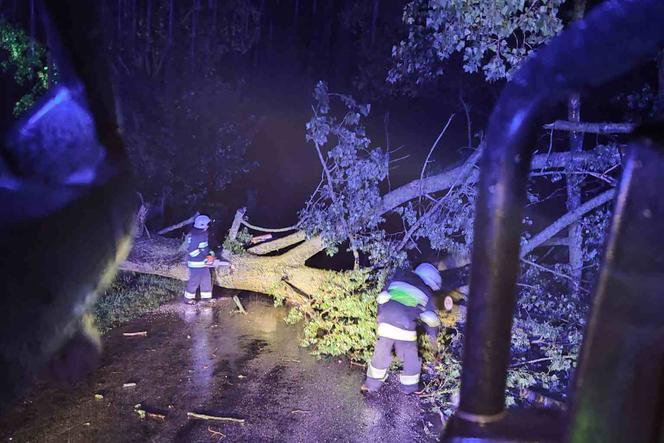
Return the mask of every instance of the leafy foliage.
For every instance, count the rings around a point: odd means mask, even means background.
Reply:
[[[32,39],[21,29],[12,25],[0,16],[0,73],[13,72],[13,78],[17,85],[24,88],[26,92],[15,105],[13,112],[16,117],[31,107],[39,97],[45,93],[48,88],[49,79],[48,66],[46,62],[46,53],[42,45]]]
[[[378,252],[372,250],[372,245],[376,244],[377,236],[382,234],[376,229],[383,219],[375,210],[382,200],[379,185],[387,177],[388,163],[387,155],[379,148],[370,148],[370,141],[360,120],[369,114],[370,106],[356,103],[351,96],[329,93],[325,82],[319,82],[316,86],[314,93],[315,102],[313,118],[306,124],[307,140],[312,142],[320,153],[325,176],[305,207],[299,214],[300,226],[310,234],[320,234],[331,248],[350,238],[351,250],[362,250],[373,256]],[[340,101],[346,109],[340,118],[333,111],[331,101]]]
[[[310,346],[316,355],[328,355],[332,356],[345,355],[355,361],[366,362],[370,360],[373,345],[375,341],[376,317],[376,297],[382,284],[382,278],[372,275],[367,269],[337,273],[331,273],[329,278],[310,299],[306,307],[292,307],[286,322],[293,323],[305,318],[302,346]]]
[[[405,265],[406,252],[427,243],[431,249],[462,259],[469,256],[472,243],[474,212],[477,190],[474,172],[477,151],[469,156],[448,189],[428,195],[422,192],[392,211],[403,231],[396,231],[377,212],[381,202],[379,189],[387,173],[376,174],[376,163],[366,168],[357,166],[367,159],[384,158],[371,154],[379,148],[373,148],[363,128],[333,117],[331,98],[338,98],[319,83],[315,95],[318,103],[314,110],[314,116],[307,126],[308,138],[319,149],[330,145],[324,167],[331,174],[333,187],[329,187],[324,174],[321,184],[301,215],[301,225],[312,234],[320,234],[332,245],[337,245],[352,236],[351,242],[369,259],[374,273],[379,269],[386,271]],[[572,274],[566,255],[551,250],[546,254],[532,253],[523,261],[512,338],[512,364],[508,372],[507,404],[522,404],[527,389],[564,401],[568,382],[575,365],[589,308],[588,295],[599,265],[601,249],[610,212],[608,208],[599,208],[579,219],[583,230],[584,275],[578,292],[569,291]],[[369,357],[374,335],[371,319],[375,312],[375,299],[363,293],[363,289],[345,284],[333,291],[323,291],[313,299],[314,313],[301,309],[293,310],[289,319],[294,321],[305,317],[306,345],[312,345],[315,353],[334,355],[345,353]],[[565,187],[569,171],[581,178],[583,198],[590,198],[615,185],[615,176],[621,160],[617,143],[611,141],[593,148],[593,155],[574,160],[571,164],[532,171],[528,192],[529,208],[524,219],[524,243],[542,228],[533,221],[536,209]],[[426,363],[426,385],[432,400],[444,415],[451,412],[459,386],[459,371],[462,355],[463,323],[439,336],[440,353],[436,356],[424,345],[422,349]],[[355,316],[350,328],[331,313],[345,313],[350,305],[366,327],[355,326],[360,320]],[[355,102],[342,95],[346,113],[352,113]],[[362,114],[357,111],[349,120],[356,122]]]
[[[245,227],[238,231],[235,239],[231,239],[230,237],[226,237],[223,243],[223,249],[233,254],[241,254],[245,252],[247,247],[250,243],[252,236],[246,227]]]
[[[561,31],[562,23],[558,15],[560,6],[564,0],[505,0],[495,1],[473,0],[413,0],[404,9],[403,20],[408,29],[408,37],[392,48],[396,64],[388,76],[389,81],[394,82],[410,77],[415,77],[418,84],[443,74],[442,64],[456,52],[463,56],[463,67],[466,72],[476,72],[481,70],[488,81],[493,81],[511,76],[522,61],[537,47]]]

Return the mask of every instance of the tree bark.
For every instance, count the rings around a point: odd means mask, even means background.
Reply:
[[[629,123],[622,123],[600,122],[593,123],[557,120],[552,123],[544,125],[544,129],[554,130],[576,132],[608,135],[609,134],[626,134],[631,133],[634,129],[636,125]]]
[[[186,226],[189,225],[193,224],[194,220],[199,214],[198,212],[191,217],[187,219],[175,224],[164,228],[157,232],[158,235],[163,235]]]
[[[658,86],[657,105],[658,117],[662,117],[664,114],[664,49],[659,51],[657,63],[658,77]]]
[[[574,222],[569,225],[568,232],[569,243],[568,252],[571,280],[569,289],[574,297],[578,299],[581,278],[581,274],[583,267],[583,252],[582,247],[583,243],[582,228],[580,222]],[[573,174],[576,167],[575,162],[573,157],[566,167],[566,177],[567,199],[566,206],[568,211],[574,212],[581,204],[581,186],[582,180],[580,176]],[[568,100],[568,121],[578,123],[580,122],[580,113],[581,101],[579,93],[573,93]],[[583,133],[575,132],[571,132],[569,137],[570,143],[570,151],[573,156],[583,151]]]
[[[534,249],[555,236],[559,232],[592,210],[610,201],[615,194],[615,189],[610,189],[586,202],[573,211],[567,213],[555,221],[546,228],[534,236],[526,243],[521,248],[520,257],[523,258]]]
[[[473,162],[476,157],[472,156],[459,166],[421,180],[414,180],[384,195],[379,213],[384,214],[417,197],[422,193],[427,194],[443,191],[455,185],[457,179],[466,167],[469,161]],[[545,168],[549,169],[564,168],[571,161],[572,154],[568,152],[560,152],[562,153],[539,154],[534,156],[531,165],[531,169],[535,170]],[[574,157],[577,161],[581,162],[589,160],[597,156],[592,150],[587,152],[577,153]],[[479,170],[474,170],[469,175],[465,182],[467,184],[472,184],[477,182],[479,178]]]

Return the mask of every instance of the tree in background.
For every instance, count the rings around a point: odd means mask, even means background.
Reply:
[[[393,47],[395,65],[388,78],[392,83],[412,76],[418,85],[444,73],[443,64],[456,52],[463,57],[463,67],[466,72],[473,73],[481,70],[487,82],[509,77],[518,67],[521,61],[537,48],[562,30],[563,24],[558,15],[563,0],[544,1],[540,0],[504,0],[500,1],[464,0],[438,1],[428,0],[416,0],[409,3],[404,10],[403,20],[408,29],[408,37]]]
[[[46,52],[43,46],[20,28],[13,25],[0,16],[0,73],[10,73],[17,86],[22,90],[23,94],[14,105],[13,112],[14,116],[18,116],[31,107],[45,93],[49,86],[49,69],[46,58]]]
[[[260,33],[260,11],[257,2],[236,1],[218,2],[159,0],[105,0],[105,31],[108,36],[108,48],[119,105],[121,128],[138,180],[139,190],[145,198],[147,209],[163,221],[166,210],[177,215],[190,214],[202,208],[216,212],[221,211],[219,195],[234,178],[247,172],[253,165],[245,159],[246,149],[253,139],[259,120],[249,109],[250,105],[245,96],[242,82],[224,78],[225,63],[229,55],[247,53],[257,41]]]

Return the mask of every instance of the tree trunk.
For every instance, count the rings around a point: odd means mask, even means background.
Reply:
[[[569,247],[568,245],[570,274],[571,279],[569,288],[574,298],[578,298],[579,294],[583,265],[583,244],[582,227],[579,222],[573,222],[568,229],[568,233]],[[581,177],[572,173],[576,167],[574,159],[575,155],[583,151],[583,133],[575,132],[571,132],[569,136],[570,144],[570,152],[573,157],[573,161],[569,162],[566,168],[567,200],[566,208],[569,212],[573,212],[581,205],[582,179]],[[572,93],[568,100],[568,121],[579,124],[580,120],[581,99],[579,93]],[[574,11],[573,20],[575,21],[583,18],[585,7],[585,0],[576,0],[574,4]]]
[[[659,51],[657,63],[658,75],[658,87],[657,106],[658,118],[664,116],[664,49]]]
[[[622,123],[600,122],[598,123],[574,122],[558,120],[552,123],[544,125],[544,129],[554,130],[576,132],[584,133],[601,134],[609,135],[610,134],[624,134],[631,133],[634,129],[635,125],[631,123]]]
[[[581,223],[575,222],[568,227],[569,248],[568,246],[569,255],[570,277],[572,278],[569,289],[575,298],[579,295],[581,276],[583,265],[583,252],[582,247],[583,241]],[[566,206],[568,211],[574,211],[581,205],[581,186],[582,178],[578,175],[572,173],[576,168],[575,162],[571,161],[566,168],[567,174],[566,178],[567,188],[567,202]],[[577,93],[571,95],[568,101],[568,120],[571,122],[580,122],[580,95]],[[583,133],[570,132],[570,153],[573,155],[583,151]]]
[[[372,48],[374,46],[376,30],[377,21],[379,10],[379,6],[380,0],[374,0],[373,3],[372,15],[371,26],[371,32],[370,36],[371,40],[370,39]]]

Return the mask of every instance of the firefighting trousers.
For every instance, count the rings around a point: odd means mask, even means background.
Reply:
[[[373,356],[367,370],[367,376],[365,384],[371,391],[378,390],[387,377],[388,369],[392,360],[392,349],[394,349],[396,355],[403,363],[403,369],[399,375],[402,391],[408,393],[417,392],[420,376],[421,362],[418,356],[417,341],[408,341],[396,340],[384,337],[379,337],[376,344]]]
[[[196,291],[200,286],[201,299],[210,299],[212,296],[212,285],[210,268],[204,267],[206,268],[188,268],[189,276],[186,286],[184,297],[188,299],[195,299]]]

